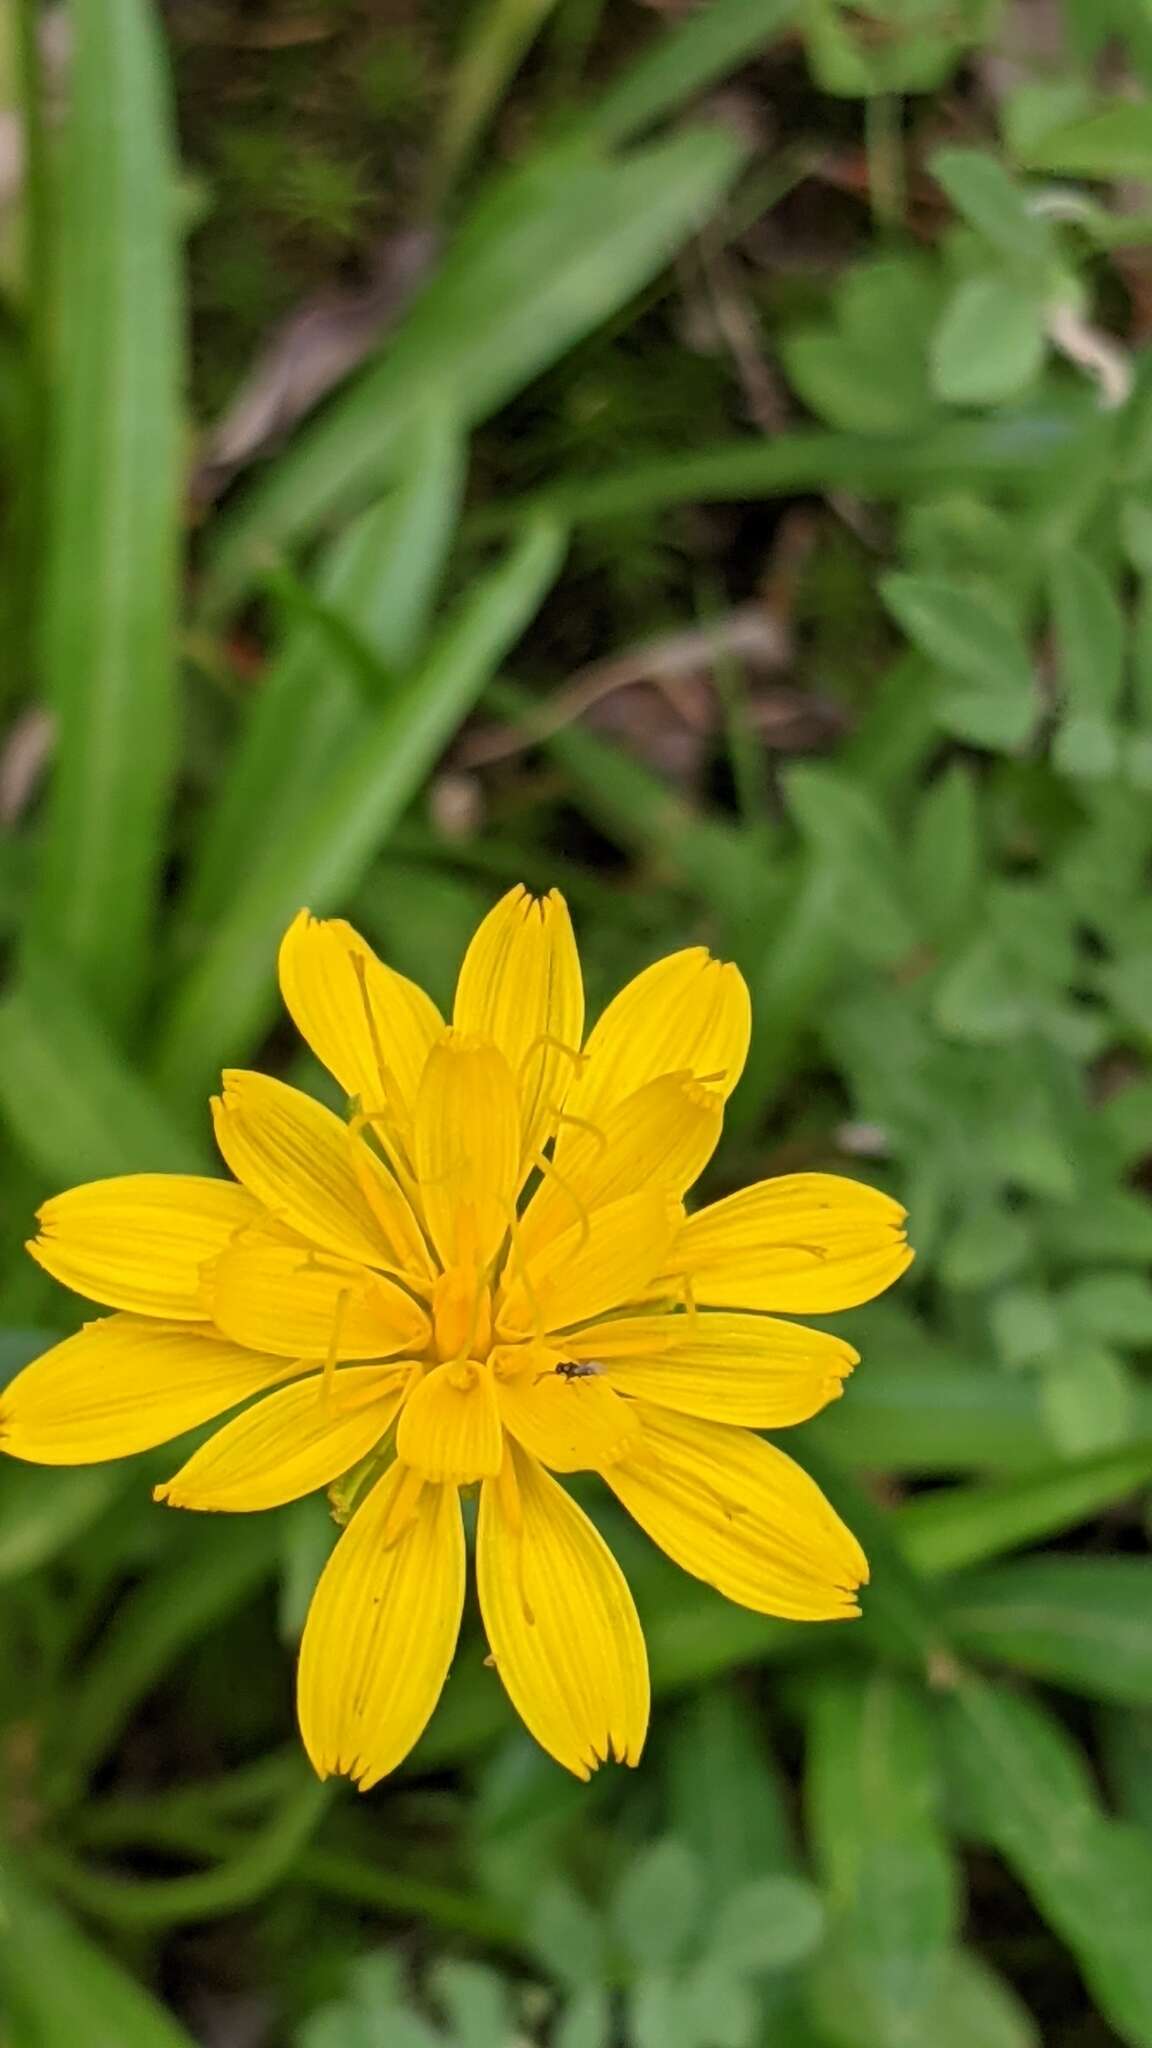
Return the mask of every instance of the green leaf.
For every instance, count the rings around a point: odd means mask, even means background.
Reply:
[[[626,141],[707,88],[709,84],[739,66],[788,27],[796,14],[799,0],[713,0],[711,5],[662,27],[639,58],[576,123],[580,139],[610,144]]]
[[[779,347],[788,376],[809,408],[828,424],[850,433],[907,435],[914,423],[932,424],[941,417],[927,375],[928,342],[940,309],[941,291],[937,271],[921,259],[884,255],[852,267],[836,290],[833,303],[834,324],[796,328],[782,335]]]
[[[946,1959],[942,1997],[928,2036],[934,2048],[1041,2048],[1040,2038],[1030,2014],[1007,1984],[992,1970],[981,1955],[959,1947]]]
[[[815,2012],[832,2040],[856,2048],[921,2048],[943,1991],[943,1977],[957,1913],[955,1874],[939,1814],[940,1790],[930,1713],[920,1689],[891,1674],[878,1672],[862,1678],[832,1675],[818,1679],[810,1690],[806,1795],[814,1851],[829,1893],[833,1920],[814,1982]]]
[[[527,1909],[526,1932],[532,1949],[557,1980],[578,1993],[584,1986],[608,1980],[608,1946],[605,1926],[596,1911],[562,1878],[553,1875],[545,1880]]]
[[[1008,747],[1021,745],[1034,725],[1037,710],[1031,657],[1024,636],[993,593],[945,578],[894,573],[881,579],[882,598],[915,645],[955,681],[941,712],[952,730],[979,743]]]
[[[103,2048],[193,2048],[192,2039],[145,1990],[83,1934],[60,1909],[39,1894],[9,1851],[0,1865],[0,1986],[9,2018],[22,2029],[11,2036],[13,2048]]]
[[[1144,99],[1113,104],[1053,126],[1029,139],[1023,152],[1028,167],[1039,171],[1104,180],[1123,179],[1143,180],[1152,177],[1152,109]]]
[[[963,1649],[1101,1699],[1136,1705],[1152,1705],[1152,1630],[1147,1622],[1152,1591],[1152,1562],[1143,1558],[1051,1556],[1022,1559],[987,1572],[965,1575],[947,1594],[950,1623]]]
[[[966,222],[1006,259],[1034,274],[1048,262],[1054,250],[1051,225],[1028,207],[1020,187],[998,159],[987,151],[965,148],[948,148],[937,151],[931,160],[932,172]]]
[[[43,659],[45,689],[58,722],[55,761],[31,939],[37,946],[66,953],[100,1010],[116,1023],[132,1016],[144,991],[155,910],[166,857],[163,824],[174,766],[177,567],[181,533],[182,423],[176,184],[158,18],[144,0],[79,0],[71,15],[71,59],[59,187],[51,468],[47,516]]]
[[[1104,1346],[1081,1341],[1072,1345],[1059,1356],[1043,1362],[1041,1382],[1043,1411],[1054,1445],[1070,1456],[1082,1456],[1123,1443],[1131,1437],[1137,1425],[1133,1384],[1123,1361]]]
[[[126,1489],[130,1479],[122,1468],[95,1467],[72,1470],[46,1470],[6,1461],[0,1473],[0,1583],[21,1578],[47,1564],[85,1532]]]
[[[687,1697],[669,1728],[666,1770],[672,1831],[696,1856],[703,1870],[709,1899],[720,1899],[767,1871],[787,1870],[795,1859],[781,1785],[767,1759],[760,1726],[736,1688],[714,1684]]]
[[[1081,549],[1064,548],[1053,559],[1049,574],[1049,599],[1052,609],[1060,684],[1069,707],[1084,712],[1114,712],[1124,689],[1127,623],[1116,589],[1096,560]]]
[[[940,399],[954,405],[995,404],[1023,393],[1036,380],[1042,367],[1046,348],[1044,305],[1033,289],[1011,276],[993,272],[969,277],[960,283],[945,308],[933,338],[931,354],[933,385]]]
[[[789,770],[784,784],[788,807],[819,859],[852,883],[844,896],[846,942],[862,944],[868,958],[888,962],[909,953],[917,942],[917,928],[908,908],[895,842],[880,808],[869,793],[833,768],[800,765]]]
[[[1070,1463],[1066,1461],[996,1482],[915,1495],[901,1506],[897,1524],[900,1543],[917,1569],[928,1574],[951,1571],[986,1560],[1087,1520],[1152,1481],[1152,1444],[1145,1442]]]
[[[121,1606],[88,1665],[79,1673],[67,1698],[60,1698],[49,1750],[53,1786],[70,1788],[80,1785],[113,1743],[133,1709],[165,1671],[216,1622],[233,1611],[270,1577],[278,1561],[279,1534],[273,1514],[247,1517],[237,1524],[206,1521],[195,1530],[195,1542],[166,1569],[157,1568]]]
[[[38,957],[0,1006],[0,1112],[27,1156],[51,1181],[66,1185],[111,1174],[149,1170],[204,1171],[210,1165],[209,1153],[176,1122],[114,1045],[104,1026],[90,1013],[63,968]]]
[[[405,424],[432,393],[445,392],[461,406],[467,424],[484,418],[586,334],[604,323],[660,271],[695,227],[707,219],[739,168],[746,150],[729,131],[697,127],[616,162],[597,161],[572,150],[531,162],[508,176],[479,206],[377,364],[367,371],[303,434],[225,529],[210,574],[206,597],[217,614],[244,593],[262,553],[309,539],[328,518],[361,505],[394,471]]]
[[[612,1903],[612,1921],[618,1939],[637,1970],[660,1971],[677,1962],[686,1953],[694,1938],[703,1901],[703,1878],[699,1863],[685,1845],[668,1837],[643,1849],[622,1875]]]
[[[973,921],[985,859],[977,784],[968,766],[954,761],[930,784],[917,805],[908,854],[908,880],[924,929],[933,940],[950,946]]]
[[[238,877],[255,861],[267,839],[291,836],[317,780],[372,708],[362,675],[354,680],[340,648],[317,621],[304,616],[290,627],[265,676],[209,817],[183,913],[185,947],[195,952],[197,935],[225,911]],[[438,402],[427,405],[408,425],[398,452],[398,475],[394,489],[354,520],[327,552],[315,581],[323,607],[345,624],[378,663],[382,704],[393,695],[423,648],[455,527],[463,481],[463,451],[453,413]]]
[[[611,2006],[607,1992],[597,1986],[585,1986],[579,1989],[558,2018],[553,2029],[554,2048],[609,2048],[613,2035]]]
[[[1067,1943],[1102,2014],[1129,2048],[1152,2048],[1152,1950],[1146,1936],[1152,1920],[1152,1842],[1132,1827],[1109,1817],[1099,1808],[1085,1762],[1062,1727],[1036,1704],[969,1676],[956,1689],[944,1708],[943,1729],[968,1809],[984,1834],[1004,1855],[1057,1935]]]
[[[800,1962],[817,1948],[824,1932],[824,1910],[820,1897],[811,1884],[793,1875],[763,1876],[744,1885],[725,1900],[707,1934],[708,1960],[726,1974],[755,1973],[785,1969]]]
[[[1072,1324],[1099,1339],[1124,1345],[1141,1346],[1152,1344],[1152,1282],[1142,1274],[1100,1271],[1080,1275],[1064,1290],[1060,1298],[1060,1311]]]
[[[441,632],[400,696],[384,707],[321,779],[289,840],[269,843],[239,884],[207,955],[175,990],[161,1040],[158,1072],[176,1099],[195,1099],[214,1081],[218,1068],[246,1054],[275,1013],[274,963],[281,935],[302,905],[320,913],[333,909],[357,885],[442,750],[536,610],[558,569],[563,545],[556,528],[541,524],[530,528],[507,560],[473,587]]]

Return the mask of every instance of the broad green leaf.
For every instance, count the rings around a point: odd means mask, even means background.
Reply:
[[[642,1849],[623,1874],[612,1901],[612,1921],[617,1938],[636,1970],[660,1971],[674,1964],[686,1953],[696,1937],[704,1898],[703,1872],[688,1847],[669,1836]]]
[[[711,1962],[726,1974],[768,1972],[793,1967],[817,1949],[826,1926],[822,1900],[811,1884],[799,1877],[779,1873],[749,1881],[723,1901],[707,1932],[707,1953]]]
[[[969,1470],[1026,1472],[1051,1458],[1051,1446],[1041,1415],[1038,1389],[1024,1378],[934,1357],[926,1344],[923,1356],[898,1363],[869,1354],[866,1368],[856,1373],[849,1396],[804,1428],[803,1442],[814,1441],[866,1468],[922,1474],[946,1474]]]
[[[1072,1340],[1058,1356],[1044,1361],[1041,1372],[1041,1395],[1043,1411],[1053,1445],[1069,1457],[1086,1456],[1130,1441],[1138,1426],[1134,1382],[1121,1357],[1101,1344]]]
[[[957,1913],[956,1879],[939,1811],[940,1788],[931,1718],[925,1698],[914,1684],[886,1672],[858,1677],[830,1675],[815,1682],[809,1693],[806,1799],[814,1852],[829,1894],[832,1922],[814,1981],[815,2011],[832,2040],[851,2048],[920,2048],[942,1994],[944,1973]]]
[[[437,2007],[442,2010],[451,2030],[453,2048],[507,2048],[516,2031],[508,1987],[495,1971],[475,1962],[457,1958],[442,1958],[429,1974],[429,1991]]]
[[[597,1985],[579,1987],[572,2000],[559,2015],[553,2030],[554,2048],[609,2048],[613,2033],[611,2004],[607,1991]]]
[[[437,636],[423,662],[398,694],[348,747],[315,788],[290,840],[266,844],[259,860],[240,881],[210,950],[176,989],[161,1039],[158,1073],[176,1098],[195,1098],[214,1081],[217,1068],[247,1054],[275,1012],[274,962],[281,935],[302,905],[321,913],[334,909],[354,889],[447,743],[533,615],[557,572],[562,552],[561,535],[549,525],[531,527],[504,563],[475,584]]]
[[[114,1045],[104,1025],[93,1016],[62,967],[37,957],[0,1005],[0,1112],[25,1154],[49,1180],[63,1186],[111,1174],[149,1170],[207,1171],[212,1161],[208,1145],[197,1141],[169,1112]]]
[[[1059,1554],[1021,1560],[960,1578],[947,1592],[949,1622],[961,1646],[972,1653],[1099,1698],[1137,1705],[1152,1705],[1152,1627],[1148,1626],[1152,1590],[1152,1561],[1130,1557],[1079,1557]]]
[[[237,880],[271,838],[290,838],[317,782],[372,709],[372,695],[320,623],[305,617],[290,626],[265,675],[210,815],[182,914],[185,947],[194,953],[198,936],[226,909]],[[381,681],[376,694],[385,702],[417,660],[424,643],[455,527],[463,481],[463,453],[454,419],[444,406],[434,403],[411,421],[398,452],[398,472],[395,488],[357,518],[328,550],[316,578],[317,594],[377,662]]]
[[[896,572],[882,578],[881,593],[890,610],[917,647],[944,670],[954,683],[940,710],[951,730],[980,744],[1008,748],[1020,745],[1031,730],[1038,711],[1030,652],[1023,635],[994,593],[938,576],[929,577]]]
[[[570,1986],[576,1993],[585,1985],[605,1982],[609,1973],[607,1928],[597,1911],[564,1879],[553,1874],[546,1878],[525,1908],[525,1933],[531,1948],[560,1984]]]
[[[973,921],[985,857],[984,840],[977,783],[969,768],[955,761],[932,782],[918,802],[908,853],[908,881],[923,927],[932,940],[947,944],[955,941]]]
[[[1080,1275],[1063,1291],[1059,1299],[1059,1309],[1076,1327],[1106,1342],[1144,1347],[1152,1343],[1152,1282],[1144,1274],[1100,1271]]]
[[[843,936],[848,944],[859,943],[869,958],[888,963],[911,951],[917,940],[917,928],[909,907],[895,842],[883,813],[870,794],[830,767],[801,766],[790,769],[784,786],[788,807],[819,860],[851,882],[843,894],[847,915]]]
[[[1049,599],[1052,609],[1060,683],[1067,706],[1082,712],[1114,712],[1124,688],[1127,622],[1114,584],[1091,555],[1081,549],[1065,548],[1054,558],[1049,571]]]
[[[941,292],[937,271],[921,259],[883,255],[850,269],[834,294],[832,323],[786,330],[779,345],[789,378],[808,407],[827,424],[849,433],[905,435],[918,423],[928,427],[942,417],[928,378],[928,344],[940,310]]]
[[[1035,291],[1011,276],[991,271],[967,278],[958,286],[944,310],[933,337],[931,353],[934,390],[943,401],[957,405],[995,404],[1024,393],[1040,374],[1045,352],[1044,304]]]
[[[1022,190],[999,160],[988,151],[955,147],[938,150],[931,160],[931,170],[965,220],[1001,255],[1034,277],[1050,258],[1054,246],[1049,223],[1028,207]]]
[[[670,1821],[675,1835],[694,1853],[703,1869],[709,1900],[718,1900],[767,1872],[789,1871],[795,1859],[782,1786],[766,1754],[762,1733],[743,1697],[735,1688],[715,1683],[685,1698],[669,1729],[665,1764]]]
[[[390,336],[386,356],[357,380],[288,451],[223,531],[210,572],[206,598],[215,612],[228,608],[245,590],[262,553],[306,540],[332,515],[354,510],[394,474],[405,424],[432,393],[447,392],[469,424],[484,418],[587,333],[600,326],[660,271],[695,227],[707,219],[739,169],[745,150],[729,131],[696,127],[615,162],[598,161],[573,149],[517,169],[478,209],[399,329]]]
[[[1146,1935],[1152,1920],[1152,1842],[1134,1827],[1107,1816],[1098,1805],[1086,1763],[1063,1727],[1033,1702],[967,1676],[944,1705],[942,1726],[967,1806],[984,1836],[1005,1856],[1055,1933],[1068,1945],[1101,2013],[1129,2048],[1149,2048],[1152,2043],[1152,1949]]]
[[[12,2048],[91,2048],[193,2048],[192,2038],[117,1962],[104,1953],[34,1886],[9,1850],[0,1864],[0,1989],[6,2009],[5,2024],[20,2030],[11,2034]]]
[[[1033,2019],[1009,1985],[993,1971],[980,1953],[958,1947],[946,1958],[942,1999],[927,2034],[934,2048],[1043,2048]]]
[[[166,850],[163,825],[174,766],[177,567],[181,527],[181,354],[179,336],[177,190],[159,20],[144,0],[79,0],[72,12],[69,84],[57,197],[59,223],[45,577],[43,659],[45,690],[57,721],[57,741],[31,941],[68,956],[95,1005],[116,1024],[133,1016],[144,989]]]

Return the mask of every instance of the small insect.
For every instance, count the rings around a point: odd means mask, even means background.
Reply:
[[[603,1368],[599,1361],[589,1359],[584,1361],[568,1360],[561,1361],[551,1371],[536,1375],[538,1381],[544,1378],[555,1376],[571,1382],[582,1379],[601,1376]]]

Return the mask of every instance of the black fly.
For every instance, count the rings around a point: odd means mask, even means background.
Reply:
[[[550,1373],[537,1374],[537,1380],[551,1376],[559,1377],[569,1382],[601,1376],[603,1368],[599,1362],[594,1360],[565,1360],[557,1364]]]

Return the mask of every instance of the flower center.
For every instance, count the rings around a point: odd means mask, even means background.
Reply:
[[[435,1282],[432,1301],[433,1329],[432,1351],[435,1359],[443,1363],[468,1359],[485,1360],[492,1345],[492,1309],[490,1288],[474,1268],[458,1266],[447,1269]]]

